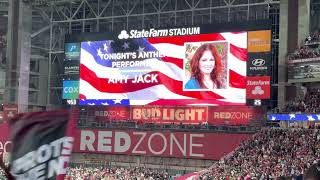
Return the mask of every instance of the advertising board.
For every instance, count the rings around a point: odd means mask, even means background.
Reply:
[[[74,152],[83,153],[121,154],[132,155],[152,156],[169,157],[182,158],[203,159],[218,160],[232,151],[242,142],[251,137],[251,134],[214,133],[186,132],[143,131],[116,130],[80,129],[82,130],[77,130],[74,145]]]
[[[124,105],[174,105],[178,104],[189,105],[200,103],[220,105],[244,105],[246,101],[246,80],[247,40],[247,32],[236,32],[210,33],[202,34],[200,27],[190,27],[186,28],[154,29],[122,31],[120,33],[116,33],[108,39],[96,41],[81,41],[80,69],[80,86],[79,88],[81,105],[96,104],[102,104],[97,100],[118,99],[125,99],[130,100]],[[203,74],[206,74],[211,80],[205,82]]]

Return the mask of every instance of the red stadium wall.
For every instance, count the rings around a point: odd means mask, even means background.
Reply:
[[[149,131],[116,130],[81,129],[76,131],[76,136],[74,146],[74,152],[83,153],[90,153],[117,154],[133,155],[154,156],[167,157],[184,158],[203,159],[218,160],[232,151],[243,141],[251,137],[251,134],[212,133],[190,132],[175,132],[159,131],[155,132]]]

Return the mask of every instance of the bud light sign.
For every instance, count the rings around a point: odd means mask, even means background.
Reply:
[[[79,93],[79,81],[63,81],[63,96],[62,94],[63,99],[78,99]]]

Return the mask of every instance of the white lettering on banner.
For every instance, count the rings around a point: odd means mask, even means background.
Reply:
[[[168,30],[166,29],[160,30],[150,29],[149,31],[145,30],[140,31],[136,30],[131,30],[130,33],[130,38],[140,38],[151,37],[168,36]]]
[[[175,36],[185,35],[200,34],[200,27],[196,27],[194,28],[182,28],[170,29],[169,31],[169,35],[172,36],[174,35]]]
[[[108,83],[127,83],[129,75],[120,75],[118,76],[109,78],[108,81]]]
[[[185,119],[186,121],[193,120],[194,116],[195,118],[195,113],[197,112],[190,110],[192,109],[186,109],[185,112]],[[203,113],[198,113],[198,115],[201,114]],[[202,118],[202,117],[203,116],[199,117]]]
[[[137,75],[135,76],[133,81],[131,82],[134,83],[158,83],[158,82],[157,78],[158,74],[147,74],[143,75]]]
[[[260,80],[254,81],[248,80],[247,83],[247,85],[270,85],[270,81],[268,80],[269,81],[264,81]]]
[[[0,141],[0,157],[4,156],[2,155],[7,153],[10,152],[10,150],[12,143],[11,141],[7,141],[3,142]]]
[[[106,131],[92,131],[89,133],[87,132],[91,130],[82,130],[81,133],[80,151],[83,152],[83,151],[100,152],[111,152],[111,149],[113,149],[112,153],[121,153],[141,155],[156,155],[161,156],[165,154],[172,156],[176,156],[179,152],[185,157],[202,157],[206,156],[202,153],[200,153],[198,148],[202,148],[204,146],[203,141],[204,134],[178,133],[182,135],[176,136],[179,134],[171,133],[166,133],[156,132],[152,133],[148,132],[136,132],[128,133],[130,132]],[[94,143],[98,148],[94,148]],[[195,143],[196,140],[200,143]],[[98,138],[94,137],[98,135]],[[88,140],[87,137],[91,137]],[[101,146],[99,149],[99,144]]]
[[[165,29],[161,29],[157,30],[152,28],[148,30],[133,30],[129,31],[129,35],[126,30],[122,30],[120,34],[118,36],[119,39],[138,38],[158,37],[171,36],[176,36],[189,35],[200,34],[200,27],[191,27],[187,28],[179,28]]]
[[[141,135],[141,137],[138,141],[136,145],[137,146],[134,146],[132,153],[141,154],[146,154],[146,153],[145,149],[144,151],[139,151],[137,150],[140,145],[144,139],[147,133],[145,132],[133,132],[133,135]]]
[[[125,118],[127,117],[126,114],[127,116],[127,111],[110,111],[106,110],[108,111],[95,111],[95,116],[104,117],[114,118],[117,117],[121,118]]]
[[[203,144],[194,144],[193,142],[193,138],[203,138],[204,136],[204,134],[190,134],[190,156],[195,157],[204,157],[204,154],[198,154],[192,152],[194,152],[193,149],[194,151],[193,147],[203,147]]]
[[[132,111],[132,118],[135,120],[140,120],[142,119],[147,120],[160,119],[166,121],[175,121],[173,120],[182,121],[202,121],[204,120],[206,115],[205,112],[206,112],[204,108],[194,108],[190,109],[178,108],[162,108],[164,109],[156,108],[133,108]]]
[[[65,70],[79,70],[79,66],[65,66]]]
[[[214,118],[219,119],[236,119],[234,120],[242,119],[246,119],[250,120],[253,119],[253,114],[250,112],[214,112]]]
[[[250,70],[267,70],[267,67],[249,67]]]
[[[187,151],[186,144],[186,134],[183,134],[183,148],[182,148],[174,134],[172,133],[170,137],[170,155],[173,155],[173,146],[174,148],[173,142],[175,142],[180,151],[183,155],[184,156],[186,156]]]
[[[78,87],[64,87],[63,89],[64,93],[78,93]]]
[[[176,118],[178,121],[182,121],[184,118],[184,110],[180,109],[178,109],[178,111],[177,109],[175,113],[177,114]]]
[[[134,79],[130,81],[133,83],[158,83],[158,78],[157,80],[158,74],[146,74],[144,75],[136,75],[131,79]],[[128,83],[129,77],[129,75],[120,75],[122,76],[117,76],[109,78],[107,82],[110,83]]]
[[[112,148],[111,143],[112,131],[99,131],[98,134],[98,140],[99,138],[98,145],[98,151],[103,152],[112,152]]]
[[[14,160],[12,164],[11,174],[18,180],[29,179],[47,179],[51,178],[55,175],[66,174],[66,169],[65,165],[69,160],[73,144],[74,138],[72,137],[63,137],[48,144],[45,144],[39,147],[37,150],[26,153],[26,154],[18,159]],[[46,169],[48,172],[45,177],[45,173]]]
[[[45,164],[40,164],[40,165],[36,167],[31,171],[34,172],[35,176],[35,179],[39,179],[43,180],[45,179],[44,174],[45,176],[45,166],[46,168]],[[32,173],[31,173],[29,174],[34,174]]]
[[[150,51],[146,52],[139,52],[138,57],[138,58],[142,59],[155,58],[164,57],[164,55],[163,55],[158,51]]]
[[[154,133],[149,137],[148,142],[148,148],[153,154],[158,155],[163,154],[163,153],[167,148],[167,141],[165,137],[162,133]],[[152,148],[152,144],[153,145],[151,142],[154,136],[156,136],[156,135],[160,136],[162,138],[163,142],[163,146],[161,150],[157,152]],[[155,143],[158,145],[160,144]]]
[[[66,174],[66,168],[58,168],[60,167],[64,167],[65,162],[68,162],[70,158],[70,157],[63,156],[60,158],[55,160],[49,161],[48,177],[51,177],[55,175],[53,174]]]
[[[102,60],[114,60],[129,59],[135,59],[137,55],[136,54],[135,52],[118,53],[109,53],[103,54],[101,51],[101,49],[98,49],[98,54]]]
[[[112,67],[115,68],[132,67],[150,67],[154,61],[151,59],[146,59],[142,61],[133,61],[135,60],[127,61],[112,61]],[[163,55],[159,55],[159,57],[163,57]]]
[[[151,64],[149,63],[153,61],[149,61],[145,59],[160,58],[165,56],[158,51],[139,52],[138,54],[135,52],[115,53],[102,53],[101,48],[97,49],[98,53],[97,55],[103,60],[112,60],[112,65],[110,66],[115,68],[126,67],[136,67],[147,66]]]
[[[94,140],[95,142],[95,136],[94,132],[90,131],[81,131],[81,133],[80,140],[81,138],[80,145],[80,150],[86,150],[86,148],[90,151],[95,151],[95,150],[93,146]]]
[[[119,153],[128,151],[130,147],[131,143],[131,139],[129,135],[127,133],[123,132],[116,132],[115,135],[115,140],[114,144],[115,144],[114,148],[114,152],[119,152]],[[121,144],[121,140],[124,140],[124,144],[122,146]]]

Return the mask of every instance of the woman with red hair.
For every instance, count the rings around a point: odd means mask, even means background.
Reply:
[[[190,63],[191,71],[191,77],[189,81],[185,84],[185,89],[218,89],[222,87],[222,84],[220,80],[220,77],[222,66],[221,58],[216,48],[213,44],[202,44],[196,51],[192,58]]]

